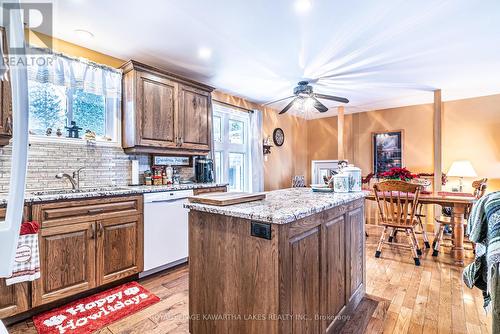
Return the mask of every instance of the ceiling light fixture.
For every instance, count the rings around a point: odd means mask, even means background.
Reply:
[[[296,0],[294,5],[295,9],[298,13],[304,13],[310,10],[310,9],[312,5],[310,0]]]
[[[74,30],[75,34],[79,37],[79,39],[83,41],[87,41],[93,38],[94,36],[92,33],[86,30],[82,29],[78,29]]]
[[[212,51],[210,48],[204,47],[200,47],[198,51],[198,57],[201,59],[206,60],[210,59],[212,55]]]

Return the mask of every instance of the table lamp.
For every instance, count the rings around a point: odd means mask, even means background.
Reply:
[[[466,177],[477,177],[477,173],[475,171],[470,161],[466,160],[462,160],[458,161],[454,161],[448,171],[447,176],[452,177],[459,177],[459,191],[462,192],[463,190],[463,178]]]

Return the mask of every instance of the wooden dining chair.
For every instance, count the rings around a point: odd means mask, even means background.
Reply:
[[[380,225],[384,227],[375,255],[379,259],[384,244],[388,245],[410,249],[413,255],[415,265],[419,266],[420,262],[419,255],[422,254],[418,244],[415,232],[415,228],[419,223],[415,216],[418,204],[421,187],[420,185],[408,183],[403,181],[394,181],[390,180],[375,184],[374,189],[375,196],[381,221]],[[408,244],[386,241],[389,229],[405,232],[408,239]]]
[[[447,215],[442,215],[434,219],[438,226],[434,241],[433,242],[433,252],[432,256],[438,256],[440,250],[441,244],[444,239],[444,233],[446,228],[452,225],[452,217]],[[482,178],[484,179],[477,180],[472,183],[474,197],[477,199],[481,198],[485,194],[487,187],[488,178]],[[470,214],[471,206],[465,210],[464,217],[466,222]]]

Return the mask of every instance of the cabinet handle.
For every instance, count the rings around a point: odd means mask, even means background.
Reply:
[[[95,231],[96,233],[95,228],[95,224],[91,224],[91,234],[90,239],[95,239]]]
[[[12,135],[12,117],[10,116],[8,116],[6,120],[5,129],[6,133],[10,135]]]
[[[102,237],[103,233],[103,226],[101,222],[97,223],[99,224],[99,229],[98,236],[101,237]]]
[[[180,145],[178,146],[182,146],[183,144],[183,137],[180,137]]]
[[[94,209],[88,209],[87,212],[89,214],[95,214],[103,212],[105,210],[102,208],[98,208]]]

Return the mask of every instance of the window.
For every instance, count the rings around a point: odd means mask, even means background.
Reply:
[[[40,56],[47,61],[28,65],[29,115],[29,122],[30,134],[35,136],[50,137],[58,139],[67,137],[66,127],[73,123],[82,129],[78,134],[82,139],[87,129],[94,132],[97,140],[118,142],[118,123],[120,111],[121,85],[121,73],[117,70],[101,65],[59,54],[44,54]],[[51,135],[48,129],[52,130]]]
[[[249,129],[249,118],[248,114],[235,108],[231,108],[220,104],[213,103],[214,113],[213,122],[214,140],[215,148],[214,153],[216,181],[221,183],[227,182],[230,191],[249,191],[249,164],[250,160]]]

